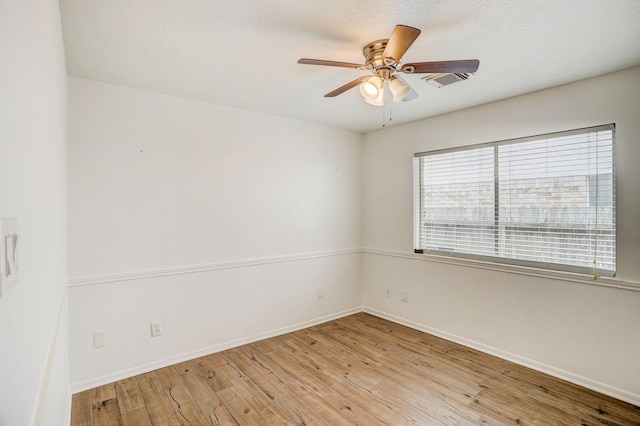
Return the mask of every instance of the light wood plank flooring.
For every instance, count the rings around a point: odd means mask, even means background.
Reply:
[[[530,425],[640,425],[640,408],[495,357],[367,314],[360,313],[306,329],[207,356],[75,394],[72,403],[72,426],[97,425],[261,425],[287,424],[308,425],[410,425]]]

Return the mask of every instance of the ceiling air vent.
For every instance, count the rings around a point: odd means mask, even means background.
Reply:
[[[461,81],[468,79],[472,75],[467,73],[440,73],[438,74],[432,74],[428,76],[422,78],[425,82],[435,87],[439,88]]]

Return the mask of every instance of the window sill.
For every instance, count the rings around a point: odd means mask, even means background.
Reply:
[[[363,253],[416,260],[441,263],[465,267],[482,269],[500,272],[530,276],[584,284],[602,286],[615,288],[632,291],[640,291],[640,282],[623,281],[615,278],[605,277],[593,279],[588,275],[527,267],[495,263],[466,259],[457,258],[427,254],[419,254],[395,251],[384,250],[369,248],[363,248]]]

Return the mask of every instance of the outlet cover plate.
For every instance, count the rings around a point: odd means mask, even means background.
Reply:
[[[151,332],[151,336],[154,337],[158,336],[162,334],[163,334],[162,325],[160,322],[153,322],[150,324]]]
[[[102,331],[100,332],[94,332],[93,337],[93,345],[94,349],[100,348],[106,346],[106,332]]]

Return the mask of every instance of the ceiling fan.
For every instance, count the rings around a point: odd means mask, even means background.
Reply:
[[[300,64],[319,65],[350,68],[369,71],[371,75],[360,77],[324,95],[326,97],[334,97],[360,85],[360,92],[368,103],[379,106],[384,105],[384,87],[387,86],[393,95],[393,100],[397,102],[401,100],[406,101],[416,98],[417,94],[397,73],[414,74],[424,73],[436,74],[474,73],[479,68],[479,59],[426,62],[418,62],[401,64],[402,57],[421,33],[419,29],[403,25],[396,25],[389,39],[379,39],[368,44],[362,49],[366,64],[361,64],[314,59],[302,58],[296,61]]]

